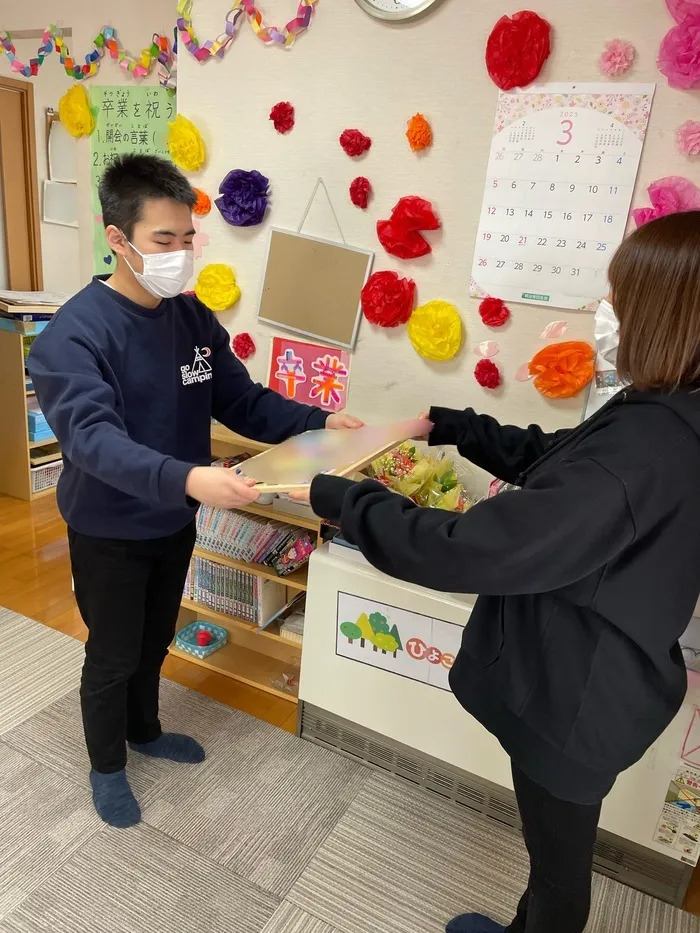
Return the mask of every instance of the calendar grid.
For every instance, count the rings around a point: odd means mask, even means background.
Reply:
[[[500,95],[474,255],[471,288],[472,295],[494,294],[505,299],[582,309],[607,292],[607,265],[624,234],[654,91],[654,85],[631,86],[622,93],[615,85],[575,86],[560,85]]]

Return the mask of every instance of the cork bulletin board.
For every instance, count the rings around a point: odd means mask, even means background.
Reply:
[[[360,293],[370,274],[374,256],[373,252],[273,227],[271,231],[258,315],[260,321],[337,346],[353,350],[361,315]]]

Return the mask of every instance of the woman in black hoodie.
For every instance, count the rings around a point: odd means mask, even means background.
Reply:
[[[621,245],[608,270],[620,328],[618,371],[631,384],[581,426],[547,435],[539,427],[505,427],[470,410],[430,409],[432,445],[455,445],[463,456],[518,489],[482,502],[463,515],[418,507],[369,479],[358,484],[327,475],[314,478],[310,500],[316,514],[336,522],[375,567],[395,577],[441,591],[479,594],[449,679],[458,702],[496,736],[512,760],[513,778],[531,865],[530,882],[507,933],[582,933],[589,913],[593,850],[601,805],[619,773],[638,761],[679,710],[686,690],[686,676],[678,640],[690,621],[700,589],[700,211],[664,217],[637,230]],[[504,927],[472,913],[448,923],[448,933],[502,933]]]

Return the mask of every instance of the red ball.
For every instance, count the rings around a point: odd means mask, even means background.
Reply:
[[[346,129],[340,136],[339,141],[341,146],[348,156],[352,157],[356,157],[360,156],[371,148],[372,142],[371,138],[367,136],[357,129]]]
[[[368,205],[370,196],[372,192],[371,184],[367,178],[363,176],[359,176],[352,181],[349,190],[352,203],[356,206],[362,209],[366,209]]]
[[[499,368],[489,359],[482,359],[477,364],[474,373],[476,379],[480,386],[490,389],[496,389],[501,383],[501,378]]]
[[[250,334],[243,332],[232,337],[232,348],[235,355],[241,360],[246,360],[255,352],[256,348],[255,344]]]
[[[484,324],[491,327],[499,327],[505,324],[510,316],[510,311],[504,303],[502,299],[494,297],[486,297],[481,302],[479,308],[479,313]]]
[[[205,647],[212,643],[213,639],[211,633],[204,629],[202,629],[196,632],[196,642],[197,646],[201,647]]]
[[[278,133],[283,134],[287,133],[295,126],[295,110],[293,106],[290,102],[284,101],[276,104],[272,109],[270,113],[269,118],[273,123],[275,129]]]

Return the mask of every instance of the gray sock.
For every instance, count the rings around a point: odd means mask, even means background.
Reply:
[[[118,772],[105,774],[97,772],[93,769],[90,773],[90,780],[95,808],[103,821],[117,828],[127,828],[137,825],[141,820],[141,813],[139,805],[131,789],[124,769]]]

